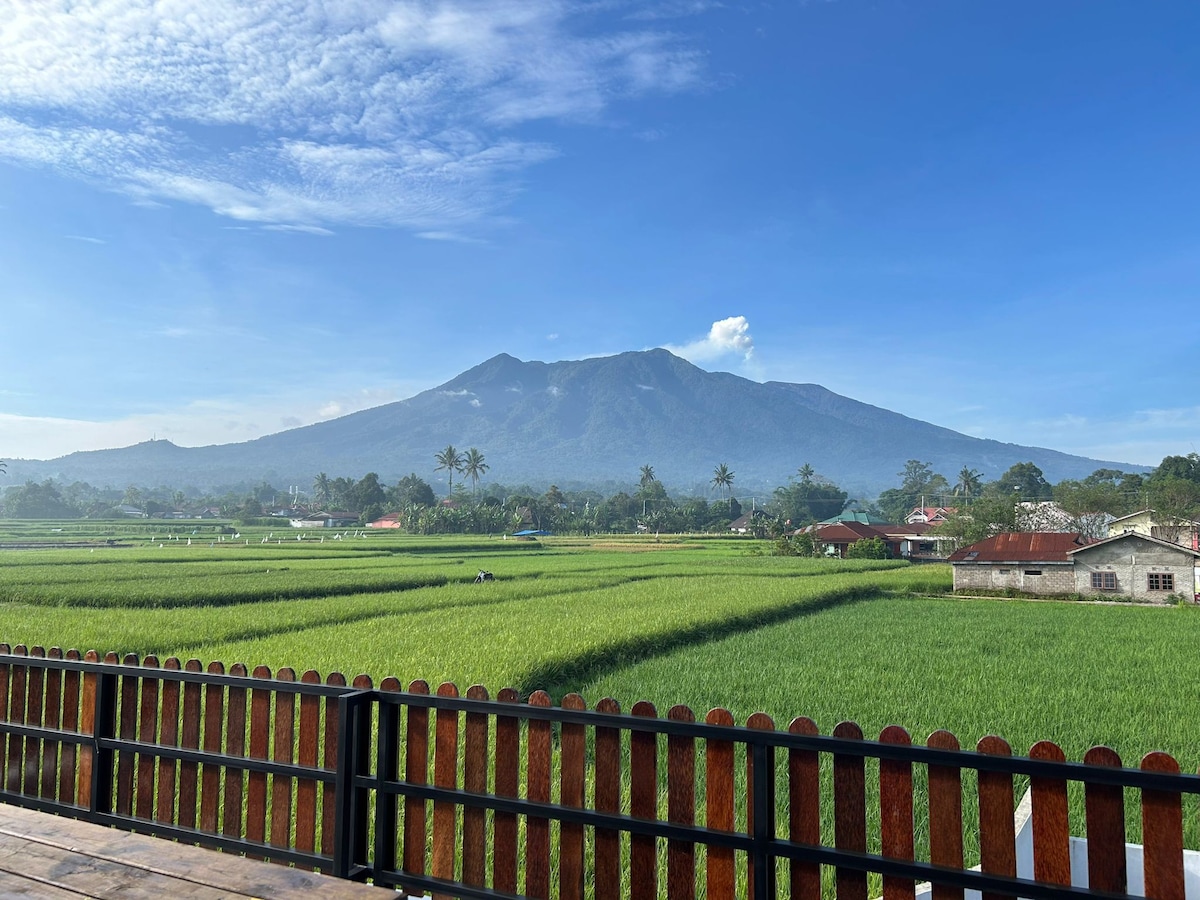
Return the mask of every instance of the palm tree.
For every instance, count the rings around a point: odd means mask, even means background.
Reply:
[[[806,462],[798,471],[802,484],[811,484],[816,474],[816,473],[812,466]]]
[[[726,463],[720,463],[714,470],[714,476],[711,481],[712,485],[718,490],[723,489],[726,491],[731,509],[732,497],[732,485],[735,475],[729,469]]]
[[[649,465],[641,465],[639,485],[642,489],[657,481],[654,471],[653,466]]]
[[[447,470],[449,479],[449,495],[452,494],[453,474],[457,472],[462,473],[464,464],[464,456],[453,445],[449,445],[439,453],[435,454],[435,459],[439,464],[434,471]]]
[[[979,492],[981,485],[981,473],[964,465],[958,476],[958,481],[953,490],[954,496],[960,496],[968,500]]]
[[[471,479],[473,484],[473,493],[477,492],[477,484],[481,476],[486,473],[489,467],[485,462],[485,456],[476,448],[472,447],[468,451],[462,462],[461,472]]]
[[[314,493],[313,500],[315,505],[320,509],[328,509],[332,496],[332,483],[326,473],[322,472],[314,479],[313,488]]]

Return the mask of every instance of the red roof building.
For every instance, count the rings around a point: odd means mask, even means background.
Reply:
[[[1069,594],[1075,592],[1074,564],[1070,553],[1091,543],[1090,539],[1076,532],[1022,532],[999,534],[955,551],[948,560],[953,566],[954,590],[1016,591],[1032,594]]]

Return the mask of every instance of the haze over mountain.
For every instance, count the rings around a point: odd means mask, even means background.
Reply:
[[[786,482],[804,462],[843,487],[866,496],[895,485],[907,459],[927,461],[952,481],[963,465],[979,470],[989,481],[1017,462],[1034,461],[1051,481],[1083,477],[1101,466],[1139,472],[1143,467],[972,437],[844,397],[815,384],[760,383],[727,373],[705,371],[665,350],[657,349],[575,361],[525,362],[501,353],[438,387],[401,401],[241,443],[183,449],[167,441],[148,441],[128,448],[74,453],[51,461],[10,461],[9,484],[48,478],[117,487],[170,485],[206,488],[266,480],[277,486],[297,485],[306,491],[317,473],[358,478],[372,470],[387,484],[410,472],[435,482],[433,455],[447,445],[480,448],[491,468],[485,479],[512,485],[581,485],[636,481],[640,466],[648,464],[671,490],[705,492],[714,467],[725,462],[736,475],[735,493],[761,492]]]

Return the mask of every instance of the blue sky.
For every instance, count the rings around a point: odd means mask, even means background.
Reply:
[[[68,5],[16,0],[0,8],[0,456],[33,459],[163,437],[187,446],[238,441],[414,395],[500,352],[549,362],[666,345],[704,367],[763,380],[807,382],[969,434],[1143,464],[1196,449],[1200,404],[1193,383],[1200,288],[1200,6],[1192,2],[885,0],[643,0],[257,0],[92,0]]]

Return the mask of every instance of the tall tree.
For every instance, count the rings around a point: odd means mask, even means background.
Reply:
[[[810,463],[807,462],[799,468],[798,473],[802,484],[811,484],[816,476],[816,471]]]
[[[964,465],[959,474],[957,482],[953,488],[954,496],[969,500],[977,496],[981,487],[981,473]]]
[[[1038,466],[1031,462],[1016,463],[1006,471],[996,482],[989,486],[999,495],[1014,498],[1020,501],[1050,500],[1053,496],[1053,489]]]
[[[725,491],[730,503],[730,508],[732,511],[732,486],[735,476],[726,463],[721,463],[714,470],[714,474],[711,483],[715,489]]]
[[[463,471],[464,455],[452,445],[448,445],[444,450],[434,455],[438,464],[435,468],[435,471],[447,470],[449,481],[448,497],[453,494],[453,476],[455,472],[461,473]]]
[[[331,481],[326,473],[322,472],[315,477],[313,484],[313,502],[318,508],[323,509],[328,507],[332,498],[332,490]]]
[[[484,455],[476,447],[471,447],[464,458],[461,470],[465,476],[471,479],[473,494],[477,492],[478,480],[491,468],[486,464]]]
[[[644,489],[653,483],[657,481],[653,466],[649,465],[642,465],[640,471],[639,486]]]

